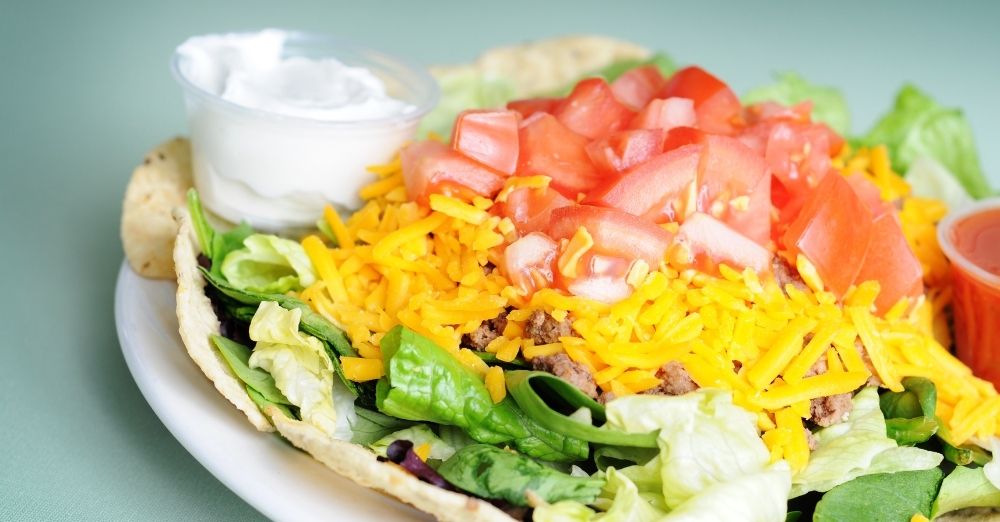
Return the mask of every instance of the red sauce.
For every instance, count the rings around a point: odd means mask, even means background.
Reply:
[[[1000,277],[1000,208],[971,215],[956,223],[952,231],[952,239],[957,250],[966,258],[977,266]]]
[[[971,215],[957,222],[950,233],[950,238],[957,251],[969,262],[996,277],[983,277],[963,267],[961,262],[953,260],[952,267],[955,314],[955,331],[957,354],[976,374],[1000,387],[1000,282],[996,279],[1000,277],[1000,209],[993,209]]]

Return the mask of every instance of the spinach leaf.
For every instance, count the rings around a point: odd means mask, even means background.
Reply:
[[[520,411],[511,399],[494,404],[488,391],[479,377],[431,341],[408,329],[398,326],[388,332],[380,342],[387,377],[377,383],[376,400],[379,410],[394,417],[460,427],[474,440],[488,444],[511,443],[524,453],[541,459],[564,461],[586,458],[589,449],[585,441],[574,440],[546,426],[539,425]]]
[[[187,191],[187,207],[191,216],[193,225],[195,229],[197,238],[203,254],[211,260],[213,257],[213,250],[215,230],[208,222],[204,213],[197,190],[192,188]]]
[[[277,303],[283,308],[290,310],[298,309],[303,310],[300,325],[300,330],[331,345],[336,353],[346,356],[357,356],[357,352],[353,349],[344,332],[338,327],[318,313],[314,312],[309,305],[300,299],[283,294],[258,292],[236,289],[221,277],[202,268],[202,273],[208,282],[226,296],[237,302],[249,305],[256,305],[265,301],[272,301]]]
[[[542,396],[543,392],[550,401],[560,403],[561,409],[570,409],[587,408],[595,420],[601,421],[605,420],[604,407],[561,379],[545,372],[519,371],[510,371],[505,373],[509,392],[522,410],[541,426],[566,436],[591,442],[616,446],[656,448],[656,433],[627,433],[578,421],[567,414],[550,406]]]
[[[908,471],[886,474],[866,475],[835,487],[825,494],[816,506],[813,522],[862,522],[884,522],[909,521],[914,514],[920,513],[927,517],[931,516],[932,505],[942,481],[943,474],[939,467],[920,471]]]
[[[300,416],[298,413],[298,408],[293,406],[272,402],[268,400],[262,395],[248,385],[245,385],[245,389],[252,400],[262,412],[266,412],[272,406],[277,408],[285,414],[288,418],[300,420]]]
[[[519,506],[528,506],[528,491],[547,502],[551,503],[563,500],[571,500],[591,504],[600,492],[604,481],[589,477],[574,477],[542,465],[527,457],[489,445],[477,444],[461,449],[438,468],[438,472],[448,481],[459,488],[484,498],[503,500]]]
[[[982,466],[990,462],[992,458],[989,453],[977,446],[971,445],[966,445],[955,447],[942,440],[942,452],[946,460],[960,466],[975,465]]]
[[[351,427],[353,432],[352,443],[367,446],[395,432],[413,426],[414,422],[394,418],[372,410],[356,407],[357,420]]]
[[[251,349],[219,335],[212,335],[209,339],[222,356],[230,368],[243,383],[258,393],[262,398],[271,403],[288,405],[292,404],[276,386],[273,377],[267,372],[258,368],[251,368],[248,363],[251,353]]]
[[[936,388],[931,380],[920,377],[906,377],[902,382],[905,391],[899,392],[885,392],[880,397],[880,408],[886,419],[886,425],[887,435],[901,445],[913,445],[927,441],[938,431],[939,425],[936,418]]]
[[[502,361],[496,357],[496,354],[488,352],[474,351],[472,352],[486,363],[492,366],[499,366],[505,370],[514,370],[527,368],[531,366],[527,361],[519,357],[514,359],[511,361]]]

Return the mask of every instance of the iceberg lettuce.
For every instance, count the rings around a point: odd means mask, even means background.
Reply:
[[[389,446],[397,440],[406,440],[412,442],[415,449],[426,443],[430,450],[428,459],[446,460],[456,452],[456,448],[438,436],[426,424],[420,424],[391,433],[368,446],[375,454],[384,457]]]
[[[937,467],[943,459],[941,454],[914,447],[899,447],[896,441],[887,436],[886,424],[879,402],[879,397],[875,388],[869,386],[854,396],[852,413],[846,421],[817,431],[815,435],[818,442],[817,448],[812,454],[806,467],[794,476],[792,482],[792,498],[812,491],[826,492],[836,486],[865,475],[924,470]]]
[[[303,247],[297,242],[272,235],[253,234],[243,240],[243,247],[229,252],[222,261],[221,274],[237,289],[271,293],[282,293],[307,287],[315,282],[316,276],[310,261]]]
[[[275,385],[290,402],[299,408],[301,420],[314,426],[330,436],[342,440],[350,440],[353,434],[351,426],[358,419],[353,405],[354,397],[339,379],[334,379],[334,366],[321,340],[298,331],[302,310],[286,310],[274,302],[266,301],[261,303],[249,326],[249,335],[256,345],[249,359],[249,367],[264,369],[273,377]]]

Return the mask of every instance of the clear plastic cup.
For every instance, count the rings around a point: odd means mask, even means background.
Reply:
[[[375,179],[366,170],[367,166],[389,161],[402,145],[414,136],[421,117],[434,107],[439,97],[438,85],[426,70],[368,48],[327,35],[286,31],[283,57],[334,58],[349,66],[366,68],[385,83],[387,94],[412,106],[415,110],[390,117],[350,121],[324,121],[278,114],[238,105],[196,85],[187,76],[191,66],[182,54],[174,53],[171,71],[183,90],[192,145],[194,181],[207,208],[224,219],[234,222],[245,220],[258,228],[273,231],[286,231],[313,226],[328,202],[344,211],[360,205],[359,188]]]
[[[958,246],[957,230],[978,216],[996,215],[999,219],[1000,197],[980,202],[948,215],[938,226],[938,240],[943,251],[950,261],[953,287],[954,324],[956,351],[958,357],[970,367],[976,375],[988,380],[1000,388],[1000,276],[987,270],[973,262]]]

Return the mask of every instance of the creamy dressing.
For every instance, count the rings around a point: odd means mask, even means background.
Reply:
[[[414,111],[415,107],[386,95],[385,83],[364,67],[350,67],[333,58],[316,59],[299,56],[284,57],[287,32],[270,29],[258,33],[209,35],[190,38],[178,48],[178,54],[187,61],[186,78],[199,87],[235,104],[276,114],[325,121],[354,121],[386,118]]]
[[[270,29],[254,33],[206,35],[189,38],[175,50],[175,72],[185,90],[192,139],[195,182],[207,207],[231,222],[245,220],[262,229],[277,230],[311,226],[321,214],[323,206],[330,202],[343,209],[358,205],[357,190],[371,179],[364,170],[367,165],[388,161],[399,147],[413,135],[421,112],[413,105],[389,95],[384,81],[370,69],[345,65],[328,48],[302,53],[296,33]]]

